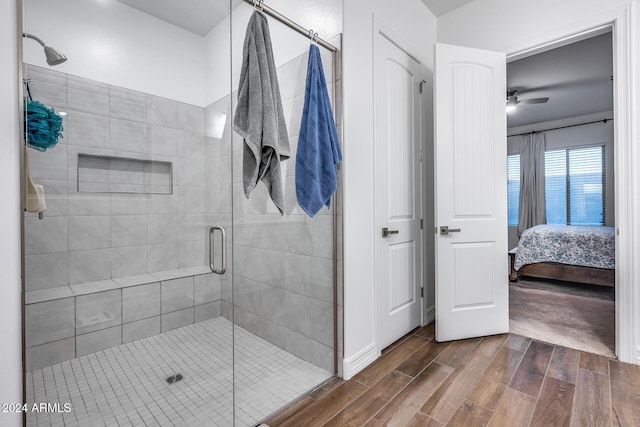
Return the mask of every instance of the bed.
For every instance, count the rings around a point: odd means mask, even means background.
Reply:
[[[615,286],[615,232],[613,227],[589,226],[570,226],[538,225],[527,230],[522,234],[516,250],[511,253],[512,269],[510,278],[516,281],[518,276],[525,276],[607,286]]]

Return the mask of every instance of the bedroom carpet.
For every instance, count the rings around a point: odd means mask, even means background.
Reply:
[[[614,288],[550,281],[521,280],[510,284],[510,332],[550,343],[611,357],[615,357],[615,313]]]

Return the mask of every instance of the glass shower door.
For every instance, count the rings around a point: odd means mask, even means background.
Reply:
[[[234,384],[236,425],[254,425],[266,417],[332,377],[335,371],[334,360],[334,205],[329,209],[324,208],[312,219],[296,204],[295,163],[299,131],[303,107],[308,55],[310,40],[273,18],[267,17],[291,157],[280,162],[284,193],[284,211],[281,215],[264,183],[259,181],[249,196],[245,196],[244,160],[248,153],[243,138],[234,131],[232,138],[233,173],[232,192],[233,218],[229,248],[232,254],[232,291],[223,293],[223,299],[228,298],[234,321]],[[232,43],[232,103],[234,113],[237,106],[237,95],[242,64],[245,31],[255,8],[244,2],[232,11],[233,38]],[[333,85],[332,55],[323,49],[323,57],[330,94]],[[297,10],[283,3],[279,12],[286,15]]]
[[[46,208],[39,219],[38,212],[24,212],[26,379],[27,404],[56,403],[65,411],[27,414],[28,425],[233,425],[233,332],[230,307],[222,297],[230,293],[231,276],[211,273],[209,258],[209,232],[212,224],[231,230],[231,186],[230,79],[231,2],[206,2],[207,10],[195,10],[196,4],[180,3],[178,12],[159,5],[134,1],[77,2],[70,0],[23,0],[24,31],[42,39],[67,56],[68,61],[54,66],[47,64],[41,45],[32,39],[24,39],[25,93],[62,117],[63,133],[56,145],[44,151],[26,147],[29,178],[44,188]],[[211,19],[204,22],[185,15],[188,11]]]
[[[45,41],[67,56],[67,61],[54,66],[47,63],[41,45],[34,39],[24,39],[25,92],[62,118],[63,137],[45,152],[26,147],[29,179],[44,188],[46,211],[24,213],[26,403],[57,403],[68,412],[27,414],[28,423],[66,425],[253,425],[334,375],[334,303],[335,259],[334,206],[310,218],[295,204],[295,154],[302,110],[309,40],[269,18],[292,157],[282,164],[285,198],[284,215],[275,208],[262,183],[246,199],[243,188],[243,140],[232,129],[245,29],[254,8],[240,0],[181,3],[176,7],[134,0],[79,2],[71,0],[23,0],[24,31]],[[333,86],[331,56],[324,52],[325,74]]]

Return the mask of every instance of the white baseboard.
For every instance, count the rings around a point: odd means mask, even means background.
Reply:
[[[377,349],[375,343],[372,343],[351,357],[343,359],[343,379],[347,380],[351,378],[360,371],[373,362],[379,357],[380,353]]]
[[[424,325],[426,325],[434,321],[435,319],[435,305],[432,306],[426,309],[424,321]]]

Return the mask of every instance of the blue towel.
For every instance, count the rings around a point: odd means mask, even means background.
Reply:
[[[297,150],[295,178],[297,200],[299,205],[311,218],[321,209],[323,205],[329,207],[331,197],[336,190],[337,180],[337,164],[341,161],[342,157],[324,75],[319,49],[316,45],[311,45],[309,53],[304,105]]]

